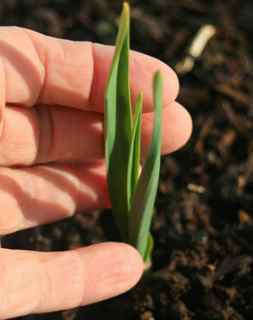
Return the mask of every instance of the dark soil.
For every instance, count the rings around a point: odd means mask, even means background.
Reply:
[[[216,26],[217,32],[207,45],[191,72],[180,76],[182,89],[178,100],[188,108],[194,120],[194,131],[191,141],[182,150],[163,158],[159,192],[156,204],[157,212],[153,225],[155,244],[153,259],[154,274],[129,293],[118,298],[88,307],[61,313],[24,317],[24,319],[131,319],[150,320],[154,319],[187,320],[252,320],[253,306],[253,94],[253,0],[205,0],[147,0],[143,1],[133,1],[132,48],[154,55],[174,67],[186,54],[188,48],[200,27],[207,23]],[[50,35],[79,40],[89,40],[112,44],[116,31],[116,20],[120,11],[120,1],[94,0],[90,1],[44,0],[1,0],[0,5],[1,24],[26,26]],[[60,250],[111,239],[112,219],[110,213],[95,212],[76,216],[70,220],[11,235],[5,241],[5,246],[43,250]]]

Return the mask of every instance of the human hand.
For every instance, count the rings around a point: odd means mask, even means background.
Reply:
[[[112,47],[82,42],[74,42],[47,37],[31,30],[14,27],[1,27],[0,32],[0,188],[0,235],[69,217],[76,212],[109,206],[103,158],[103,102],[105,86],[113,53]],[[114,243],[104,243],[70,251],[45,253],[17,250],[0,249],[0,320],[31,313],[39,313],[66,309],[99,301],[120,294],[132,287],[140,278],[143,268],[142,260],[136,250],[126,244]],[[175,101],[179,87],[176,75],[169,67],[155,59],[135,52],[131,54],[131,84],[134,101],[140,91],[144,92],[143,140],[143,153],[147,149],[152,131],[152,78],[155,71],[159,68],[164,76],[164,100],[162,153],[169,153],[181,147],[187,140],[191,132],[191,120],[186,110]]]

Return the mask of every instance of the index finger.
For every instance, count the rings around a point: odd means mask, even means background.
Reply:
[[[38,103],[50,105],[59,105],[98,112],[103,112],[105,87],[114,51],[113,47],[85,42],[77,42],[49,37],[27,29],[16,27],[1,27],[0,32],[0,44],[2,63],[1,67],[6,77],[0,78],[3,95],[6,101],[2,102],[2,108],[5,104],[18,104],[24,106],[32,106]],[[152,93],[152,80],[154,72],[158,69],[164,74],[164,104],[167,105],[176,99],[179,85],[177,77],[173,70],[159,60],[137,52],[132,52],[130,58],[132,98],[134,101],[141,90],[144,94],[144,111],[151,111],[153,102]]]

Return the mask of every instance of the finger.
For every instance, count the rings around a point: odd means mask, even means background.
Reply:
[[[164,63],[159,60],[142,53],[132,51],[130,55],[130,84],[132,96],[132,104],[136,101],[138,95],[142,91],[144,99],[144,112],[151,112],[153,109],[153,77],[156,71],[160,70],[162,74],[164,83],[163,84],[163,105],[165,106],[174,101],[178,95],[179,87],[178,79],[176,73]],[[95,106],[97,111],[103,111],[104,107],[104,95],[109,72],[114,50],[114,47],[106,46],[99,44],[94,44],[94,71],[93,86],[91,92],[90,100],[91,106]]]
[[[106,182],[104,164],[98,164],[96,165],[77,166],[69,165],[34,166],[26,169],[18,169],[0,168],[0,235],[8,234],[23,229],[69,217],[75,213],[93,209],[104,208],[110,206]]]
[[[113,54],[114,48],[86,42],[76,42],[49,37],[27,29],[14,27],[0,27],[0,44],[2,63],[0,67],[0,74],[6,75],[0,78],[0,86],[7,103],[20,104],[24,106],[32,106],[38,103],[53,105],[59,105],[81,109],[103,112],[105,86]],[[165,64],[158,60],[140,53],[132,52],[131,57],[131,86],[133,93],[133,100],[142,90],[144,98],[145,111],[151,111],[153,103],[152,99],[152,80],[154,72],[158,69],[164,74],[164,100],[166,104],[175,100],[179,88],[178,80],[174,72]],[[4,101],[1,107],[3,109]]]
[[[161,151],[163,155],[173,152],[182,147],[189,139],[191,135],[192,131],[192,120],[190,115],[186,109],[183,106],[176,102],[172,102],[168,107],[164,108],[162,118],[162,140]],[[146,113],[143,115],[142,132],[142,138],[143,143],[142,145],[144,157],[147,153],[149,148],[150,142],[152,136],[154,119],[154,113]]]
[[[5,120],[5,124],[0,141],[0,165],[4,166],[23,165],[30,165],[40,163],[47,163],[55,161],[60,162],[88,162],[104,158],[103,116],[97,113],[86,112],[60,107],[51,108],[43,106],[31,109],[17,108],[14,107],[6,109]],[[181,147],[188,139],[191,133],[192,127],[191,119],[187,111],[181,106],[175,102],[163,109],[163,129],[162,152],[164,154],[171,152]],[[152,129],[154,113],[143,113],[142,130],[142,136],[143,152],[146,153],[150,142],[153,128]]]
[[[76,212],[99,208],[110,207],[106,180],[106,176],[104,164],[102,163],[96,165],[92,164],[80,165],[63,164],[44,166],[34,166],[30,168],[22,169],[18,169],[0,168],[0,234],[7,234],[22,229],[54,221],[71,216]],[[169,146],[171,151],[186,141],[186,136],[182,135],[184,125],[171,116],[168,121],[168,128],[173,127],[173,123],[177,123],[182,125],[182,129],[174,129],[180,140],[173,140],[173,131],[169,131],[164,133],[165,137],[163,141],[167,141],[168,145],[163,145],[163,151],[166,151]],[[177,105],[178,111],[184,113],[185,109]],[[150,134],[146,134],[144,129],[144,137],[149,140]],[[188,126],[188,135],[192,127]],[[150,117],[150,114],[146,114],[145,117]],[[150,123],[150,119],[144,120]]]
[[[137,283],[141,276],[143,269],[143,263],[141,258],[135,249],[125,244],[111,243],[105,243],[67,252],[49,253],[41,253],[24,251],[0,249],[0,266],[1,270],[0,275],[1,282],[0,291],[0,319],[4,320],[33,313],[42,313],[68,309],[96,302],[116,296],[128,290]]]

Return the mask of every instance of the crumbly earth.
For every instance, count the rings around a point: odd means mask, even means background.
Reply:
[[[143,1],[132,1],[132,48],[156,56],[174,67],[182,60],[201,26],[208,24],[216,26],[217,33],[207,45],[203,53],[196,59],[194,68],[187,74],[179,74],[182,89],[178,100],[188,108],[194,120],[194,132],[191,140],[182,150],[163,158],[159,191],[156,204],[156,214],[152,230],[155,241],[153,260],[154,274],[143,281],[132,291],[115,299],[88,307],[61,313],[23,317],[30,320],[44,319],[80,319],[163,320],[248,320],[252,318],[253,308],[253,135],[253,4],[252,0],[203,1],[199,0],[147,0]],[[116,31],[116,19],[120,11],[120,1],[98,0],[89,1],[47,0],[1,0],[0,5],[1,24],[26,26],[50,35],[72,39],[113,43]],[[68,220],[31,230],[20,232],[5,239],[4,244],[9,247],[43,250],[60,250],[93,243],[114,238],[112,218],[110,213],[95,212],[78,215]]]

